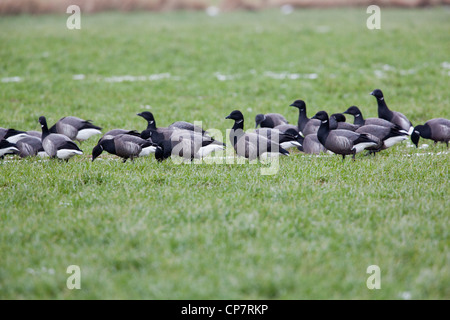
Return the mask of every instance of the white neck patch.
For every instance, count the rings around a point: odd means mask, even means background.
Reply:
[[[322,123],[327,123],[328,121],[329,120],[326,120],[322,121]]]
[[[148,122],[151,124],[152,124],[155,122],[153,121]]]
[[[360,115],[361,114],[357,114],[356,116],[355,114],[355,117],[359,117]]]
[[[380,101],[384,100],[384,97],[382,97],[379,99]]]
[[[243,119],[240,120],[235,122],[238,124],[242,123],[243,121]]]

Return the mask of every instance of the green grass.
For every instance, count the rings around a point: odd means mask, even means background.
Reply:
[[[406,142],[371,158],[358,155],[355,162],[335,156],[317,157],[292,153],[291,157],[282,157],[277,175],[261,176],[262,164],[176,165],[169,160],[161,164],[151,157],[127,163],[106,155],[92,163],[88,158],[96,141],[95,137],[81,145],[86,154],[64,163],[58,161],[16,160],[0,163],[0,299],[400,299],[409,293],[412,299],[450,299],[449,208],[449,153],[444,144],[423,149],[408,148]],[[0,23],[0,79],[19,76],[22,82],[0,82],[0,126],[39,131],[38,117],[45,114],[50,124],[69,114],[88,119],[105,128],[145,128],[145,122],[135,114],[149,107],[161,127],[177,120],[202,120],[206,128],[217,128],[223,132],[233,124],[224,118],[234,109],[241,109],[246,117],[246,127],[251,129],[256,113],[281,112],[294,124],[298,115],[289,105],[294,99],[305,99],[310,117],[317,111],[341,112],[355,103],[367,117],[377,116],[376,100],[368,93],[377,87],[384,90],[388,106],[407,115],[415,125],[436,117],[450,118],[449,72],[450,28],[448,9],[439,8],[427,10],[382,10],[382,30],[367,30],[365,9],[321,10],[302,10],[286,17],[277,11],[225,14],[213,19],[201,13],[82,15],[82,30],[70,31],[65,28],[67,16],[2,17]],[[114,76],[145,76],[169,72],[173,78],[159,80],[112,83],[103,79]],[[66,268],[70,265],[81,266],[81,290],[66,289]],[[367,266],[375,264],[381,267],[381,290],[367,290]],[[273,79],[265,73],[317,74],[317,79]],[[235,77],[226,81],[218,81],[216,73]],[[72,80],[76,74],[85,74],[85,80]]]

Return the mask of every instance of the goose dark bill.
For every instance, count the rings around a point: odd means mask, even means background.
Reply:
[[[437,118],[426,121],[424,125],[418,125],[415,127],[411,137],[412,142],[418,147],[418,142],[419,144],[420,137],[427,139],[433,140],[436,145],[439,142],[446,143],[447,147],[448,147],[450,139],[450,120],[443,118]]]

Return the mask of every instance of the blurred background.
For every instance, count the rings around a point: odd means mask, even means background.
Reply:
[[[84,13],[100,12],[109,10],[130,11],[140,10],[157,11],[188,10],[204,10],[209,7],[214,6],[224,11],[241,10],[259,10],[287,5],[294,7],[319,7],[364,6],[373,5],[403,7],[417,7],[434,6],[446,4],[450,4],[450,0],[0,0],[0,14],[5,15],[9,15],[26,13],[29,14],[38,14],[62,12],[70,5],[79,5]]]

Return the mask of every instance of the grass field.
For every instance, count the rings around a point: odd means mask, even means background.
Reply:
[[[268,176],[261,175],[262,164],[175,165],[170,160],[160,164],[152,157],[125,163],[104,153],[101,160],[89,162],[96,137],[80,145],[86,154],[68,162],[9,159],[0,164],[0,299],[450,299],[449,206],[449,152],[445,145],[434,146],[428,140],[426,149],[410,148],[407,141],[372,158],[358,155],[355,162],[336,156],[314,157],[295,152],[281,159],[279,173]],[[90,119],[107,130],[114,128],[145,129],[146,123],[135,113],[152,110],[160,127],[177,120],[202,121],[205,128],[217,128],[223,132],[233,124],[224,118],[234,109],[241,109],[246,117],[246,128],[253,128],[256,113],[279,112],[296,124],[297,111],[287,106],[296,99],[305,99],[310,117],[317,111],[341,112],[356,103],[367,117],[377,116],[376,100],[368,94],[375,88],[383,89],[389,107],[406,114],[415,125],[436,117],[450,118],[450,11],[443,8],[424,10],[382,10],[382,30],[374,31],[366,29],[366,9],[299,10],[288,16],[276,11],[225,14],[212,18],[203,13],[129,14],[82,15],[82,30],[66,30],[67,15],[4,17],[0,18],[0,126],[39,131],[38,116],[45,115],[51,124],[67,114]],[[81,290],[69,290],[66,286],[68,265],[81,267]],[[377,264],[381,270],[381,290],[368,290],[366,268]]]

